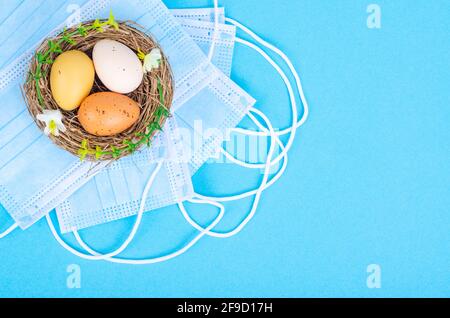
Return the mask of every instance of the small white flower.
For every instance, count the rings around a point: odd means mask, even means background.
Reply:
[[[150,53],[145,56],[143,68],[144,68],[144,73],[150,72],[154,69],[158,69],[160,65],[160,63],[162,59],[162,55],[160,49],[156,48],[150,52]]]
[[[63,117],[62,113],[58,110],[44,110],[43,113],[36,116],[37,120],[44,122],[45,122],[46,126],[44,133],[48,136],[51,134],[55,136],[59,136],[59,132],[65,132],[66,128],[62,122]]]

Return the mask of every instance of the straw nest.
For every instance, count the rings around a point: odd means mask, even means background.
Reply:
[[[149,125],[154,124],[158,127],[162,127],[168,115],[157,115],[158,107],[164,106],[165,110],[170,110],[173,97],[173,80],[170,66],[162,50],[162,60],[159,68],[145,74],[143,82],[138,89],[131,93],[126,95],[138,103],[141,108],[140,117],[136,123],[127,130],[114,136],[106,137],[101,137],[90,134],[83,129],[77,117],[77,110],[71,111],[65,111],[59,108],[52,96],[50,85],[50,78],[51,62],[43,63],[38,60],[38,54],[44,54],[51,49],[51,42],[58,43],[62,52],[70,50],[79,50],[91,57],[94,45],[100,40],[107,39],[118,41],[135,51],[148,53],[155,48],[160,48],[157,43],[136,24],[132,22],[118,22],[118,30],[110,26],[105,27],[102,32],[92,28],[94,21],[87,21],[76,27],[63,31],[53,38],[44,40],[38,48],[30,66],[28,78],[22,89],[27,103],[28,109],[36,124],[43,132],[46,123],[37,120],[36,116],[46,110],[60,110],[64,116],[63,123],[68,130],[58,136],[48,136],[56,145],[77,156],[81,155],[86,159],[91,161],[100,160],[115,160],[128,155],[146,145],[150,145],[151,139],[161,129],[149,130]],[[108,91],[97,76],[91,93]],[[81,25],[89,29],[84,34],[76,34]],[[54,60],[61,53],[55,52],[48,55],[50,60]],[[74,34],[71,41],[65,41],[63,37],[68,34]],[[146,142],[138,142],[143,135]],[[97,148],[97,154],[93,151]],[[130,146],[130,141],[134,146]]]

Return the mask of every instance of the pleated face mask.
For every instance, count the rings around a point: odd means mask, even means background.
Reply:
[[[0,161],[0,201],[18,225],[23,229],[28,227],[62,202],[77,190],[104,167],[107,163],[83,163],[77,158],[55,147],[37,128],[28,114],[20,92],[20,85],[23,81],[27,66],[33,51],[31,50],[0,72],[0,95],[3,99],[2,114],[0,121],[0,150],[2,154]],[[217,109],[222,109],[221,115],[214,127],[226,128],[235,126],[241,119],[254,100],[211,64],[209,60],[160,1],[90,1],[83,5],[78,12],[82,21],[100,17],[107,17],[111,8],[115,12],[120,12],[120,18],[124,20],[134,20],[147,29],[159,43],[168,57],[173,73],[176,86],[173,107],[175,111],[184,109],[187,102],[194,99],[204,105],[217,105]],[[208,160],[212,148],[202,147],[196,154],[197,162]],[[206,142],[210,145],[222,143],[224,137],[217,135]],[[118,161],[120,168],[127,168],[126,161]],[[23,180],[27,180],[27,188],[23,189]],[[24,47],[32,47],[32,43],[25,43]]]
[[[146,158],[146,160],[139,160],[140,155],[129,157],[134,161],[134,165],[120,166],[116,164],[103,170],[60,205],[56,209],[61,232],[65,233],[120,219],[133,215],[138,212],[141,195],[150,176],[157,166],[156,162],[159,158]],[[193,138],[178,138],[178,132],[176,122],[180,116],[175,115],[164,130],[165,135],[174,150],[172,155],[162,166],[155,179],[145,202],[145,211],[149,211],[181,202],[194,196],[190,177],[191,173],[187,168],[185,148],[191,145],[184,142]],[[208,54],[213,39],[214,25],[210,22],[214,18],[212,9],[170,10],[179,19],[182,26],[203,51]],[[220,24],[218,29],[219,33],[212,61],[225,74],[230,75],[236,27]],[[183,118],[184,125],[190,137],[195,136],[193,117]],[[219,12],[219,22],[224,20],[223,10]],[[216,110],[209,107],[202,112],[207,113]]]

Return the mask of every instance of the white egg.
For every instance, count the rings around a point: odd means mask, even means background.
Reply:
[[[126,94],[130,93],[138,88],[142,82],[144,73],[142,64],[135,52],[125,45],[119,42],[112,40],[104,39],[96,43],[93,50],[93,60],[96,72],[103,84],[110,90],[117,93]]]

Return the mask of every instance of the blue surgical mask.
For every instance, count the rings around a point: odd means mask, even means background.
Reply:
[[[138,210],[140,198],[150,174],[155,169],[157,157],[143,163],[121,169],[116,165],[106,168],[60,205],[56,209],[60,228],[63,233],[78,230],[135,215]],[[191,127],[195,126],[194,121],[183,125],[189,127],[181,137],[178,133],[182,131],[175,129],[177,116],[173,116],[170,126],[164,129],[166,137],[172,145],[172,149],[181,147],[182,154],[173,156],[162,167],[155,180],[155,186],[150,190],[145,207],[145,211],[149,211],[181,202],[193,196],[193,191],[190,171],[187,164],[190,158],[185,158],[187,142],[191,138],[182,138],[187,136],[191,137],[196,134]],[[184,9],[176,10],[177,18],[181,20],[182,26],[203,50],[207,54],[211,45],[214,25],[209,22],[185,19],[183,15]],[[234,39],[236,29],[232,26],[220,25],[220,36],[217,43],[213,61],[217,61],[224,73],[230,73],[234,45],[229,39]],[[198,14],[192,9],[185,12],[190,16],[202,14],[211,18],[210,9],[202,9]],[[134,158],[140,156],[130,156]]]
[[[19,89],[25,75],[29,59],[32,53],[29,52],[0,72],[0,95],[3,102],[1,106],[2,114],[0,121],[0,151],[2,155],[0,166],[0,184],[1,194],[0,201],[19,226],[25,229],[64,201],[104,167],[105,163],[80,163],[78,158],[58,148],[38,130],[28,115]],[[182,105],[194,99],[204,105],[215,105],[225,115],[228,109],[233,109],[232,118],[219,118],[221,128],[225,129],[224,123],[232,123],[243,117],[247,109],[253,104],[254,100],[237,86],[209,62],[201,50],[170,14],[166,7],[159,0],[145,1],[129,1],[116,1],[90,1],[80,10],[82,21],[98,17],[107,17],[110,9],[121,14],[120,18],[133,20],[147,27],[163,48],[170,61],[176,84],[174,110],[183,109]],[[197,164],[201,161],[205,162],[217,149],[202,147],[195,154]],[[219,144],[223,141],[224,136],[217,136],[207,141],[208,145]],[[27,180],[26,190],[22,186],[23,180]],[[229,96],[230,89],[236,93]]]

